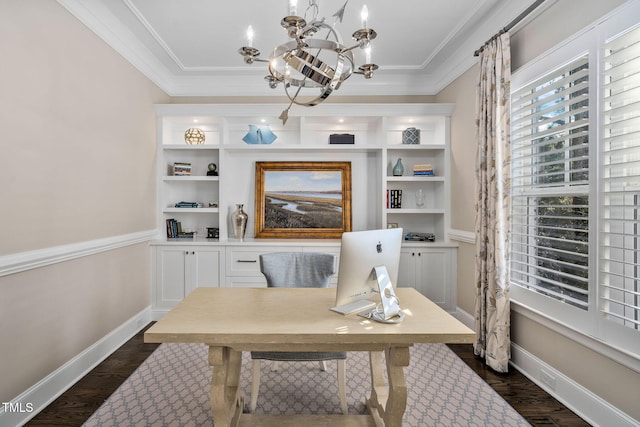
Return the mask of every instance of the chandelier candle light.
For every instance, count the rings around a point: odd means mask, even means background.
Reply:
[[[379,67],[371,62],[371,40],[376,39],[377,33],[367,25],[368,9],[364,4],[361,14],[362,28],[354,32],[352,37],[357,43],[349,48],[343,44],[341,36],[335,27],[338,19],[341,23],[348,0],[334,15],[334,25],[327,24],[324,17],[318,18],[319,7],[318,0],[310,0],[303,17],[298,16],[297,0],[289,0],[288,13],[281,21],[281,25],[287,32],[290,40],[274,48],[269,59],[259,58],[260,51],[254,47],[254,32],[251,25],[247,30],[247,46],[241,47],[238,52],[244,57],[245,63],[252,64],[257,61],[268,63],[268,74],[265,78],[270,88],[275,88],[282,82],[290,102],[288,106],[279,117],[285,125],[289,110],[294,103],[303,106],[313,106],[322,102],[348,78],[352,73],[364,75],[365,79],[370,79]],[[358,48],[365,50],[365,63],[355,70],[353,49]],[[315,91],[319,90],[319,94],[308,96],[308,90]]]

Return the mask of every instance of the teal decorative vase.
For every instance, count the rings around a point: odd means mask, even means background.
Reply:
[[[243,141],[248,144],[270,144],[274,142],[277,137],[271,130],[267,125],[263,126],[249,125],[249,130],[247,134],[243,137]]]
[[[399,157],[395,165],[392,170],[393,177],[394,176],[402,176],[404,173],[404,167],[400,158]]]

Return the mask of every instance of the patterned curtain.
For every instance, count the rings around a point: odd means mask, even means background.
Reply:
[[[504,33],[489,42],[480,54],[480,72],[476,100],[476,141],[477,147],[476,170],[476,221],[475,225],[476,241],[476,261],[475,278],[476,290],[475,323],[476,341],[474,345],[475,354],[485,359],[486,365],[499,372],[507,372],[510,355],[510,317],[508,244],[510,220],[510,86],[511,74],[509,33]]]

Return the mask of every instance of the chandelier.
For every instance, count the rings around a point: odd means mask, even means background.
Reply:
[[[379,67],[371,62],[371,40],[375,39],[377,34],[373,29],[367,27],[368,11],[365,4],[361,11],[362,28],[354,32],[352,37],[357,43],[350,47],[344,45],[340,34],[335,27],[338,21],[342,22],[343,17],[348,1],[333,15],[334,21],[332,25],[328,24],[325,18],[318,18],[319,8],[317,0],[310,0],[302,16],[298,15],[296,0],[289,0],[288,15],[281,20],[281,25],[287,32],[290,40],[274,48],[269,59],[259,58],[261,52],[253,46],[254,33],[250,25],[247,30],[247,46],[241,47],[238,52],[244,57],[245,63],[268,62],[268,74],[265,78],[270,88],[275,89],[281,82],[290,101],[288,106],[279,117],[285,125],[288,118],[288,113],[293,104],[304,106],[313,106],[319,104],[332,94],[353,73],[363,75],[368,80]],[[364,49],[366,63],[355,69],[353,50],[357,48]]]

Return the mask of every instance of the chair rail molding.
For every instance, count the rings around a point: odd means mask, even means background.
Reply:
[[[127,234],[58,246],[13,254],[4,256],[0,256],[0,277],[5,276],[78,258],[112,250],[119,248],[149,241],[157,237],[158,230],[153,229]]]
[[[475,244],[476,238],[475,232],[472,232],[463,230],[453,229],[449,229],[449,239],[465,243]]]

